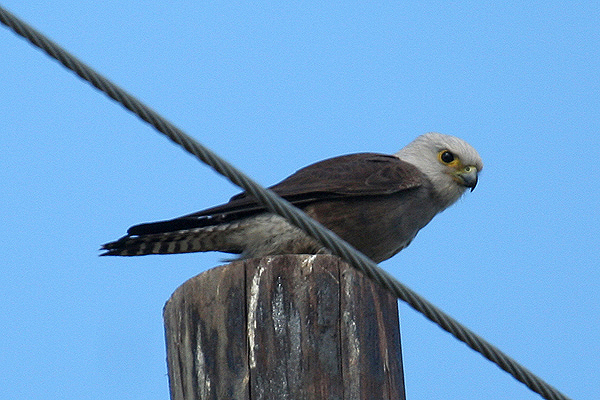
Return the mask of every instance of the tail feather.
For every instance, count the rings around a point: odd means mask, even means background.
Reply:
[[[130,237],[134,235],[138,236],[152,234],[181,231],[204,227],[211,225],[212,220],[207,217],[201,218],[188,218],[182,217],[176,219],[140,224],[130,227],[127,232]]]
[[[197,252],[212,251],[221,251],[231,253],[240,253],[244,250],[229,243],[224,227],[218,226],[214,227],[149,234],[137,236],[133,235],[127,235],[113,242],[107,243],[100,248],[107,251],[100,256],[134,256],[154,254],[167,254]]]
[[[267,213],[231,222],[213,225],[173,231],[153,232],[161,224],[137,228],[118,240],[103,245],[101,249],[106,251],[100,255],[113,256],[135,256],[153,254],[166,254],[213,251],[240,254],[242,258],[255,257],[262,257],[267,255],[299,253],[315,253],[322,250],[322,246],[282,218],[276,215]],[[143,231],[147,233],[131,233]]]

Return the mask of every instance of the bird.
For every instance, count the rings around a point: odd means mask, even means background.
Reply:
[[[481,157],[473,147],[460,138],[435,132],[430,132],[419,136],[395,154],[363,153],[344,155],[317,162],[299,170],[270,189],[300,209],[377,263],[389,259],[410,244],[421,228],[428,224],[434,216],[453,204],[469,189],[473,192],[483,165]],[[227,203],[170,220],[139,224],[129,228],[126,235],[101,247],[104,256],[131,256],[216,251],[235,254],[241,259],[286,254],[314,254],[331,253],[325,247],[280,216],[270,212],[253,197],[244,192],[232,197]]]

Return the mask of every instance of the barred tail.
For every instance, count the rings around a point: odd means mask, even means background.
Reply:
[[[134,256],[154,254],[167,254],[197,252],[214,251],[219,251],[231,253],[240,253],[244,250],[230,243],[229,244],[227,227],[223,226],[213,226],[194,229],[143,235],[137,236],[128,235],[121,238],[116,241],[102,245],[101,250],[107,250],[100,256]]]

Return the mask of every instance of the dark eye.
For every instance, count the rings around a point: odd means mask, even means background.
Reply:
[[[448,164],[455,160],[454,154],[449,151],[445,151],[441,153],[440,158],[443,162]]]

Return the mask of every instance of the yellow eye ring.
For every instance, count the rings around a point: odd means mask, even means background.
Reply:
[[[452,165],[457,163],[458,161],[458,157],[448,150],[443,150],[438,153],[438,159],[443,163],[447,165]]]

